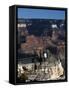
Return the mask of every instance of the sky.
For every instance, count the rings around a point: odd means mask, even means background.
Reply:
[[[46,10],[42,9],[36,9],[22,8],[18,8],[18,18],[29,19],[65,19],[65,11],[56,10],[52,10],[44,9]]]

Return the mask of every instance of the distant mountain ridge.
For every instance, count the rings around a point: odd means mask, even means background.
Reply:
[[[56,26],[53,28],[56,28],[56,30],[65,30],[65,20],[57,19],[18,19],[18,22],[19,24],[23,23],[27,24],[27,29],[29,33],[29,34],[33,34],[37,36],[39,36],[46,31],[52,30],[53,29],[52,25]],[[30,24],[30,25],[29,26],[29,24]]]

